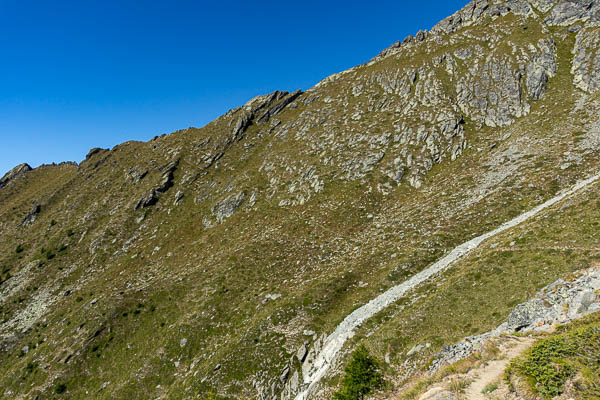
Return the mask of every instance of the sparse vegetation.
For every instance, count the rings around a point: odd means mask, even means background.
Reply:
[[[37,308],[50,292],[54,302],[44,312],[45,323],[27,328],[8,357],[0,354],[0,387],[24,398],[33,398],[31,387],[48,387],[39,398],[54,397],[51,376],[60,376],[69,385],[67,397],[79,400],[97,393],[103,382],[112,382],[101,393],[107,398],[218,398],[207,389],[216,386],[226,399],[255,394],[254,378],[265,377],[259,384],[267,389],[304,339],[303,330],[329,334],[349,312],[430,265],[459,243],[491,229],[600,167],[597,151],[581,152],[572,138],[584,143],[585,121],[597,115],[594,94],[573,118],[574,99],[570,69],[573,35],[558,41],[559,68],[542,100],[532,103],[532,112],[507,127],[487,127],[465,114],[466,148],[455,162],[444,154],[425,176],[422,189],[413,190],[406,175],[398,186],[385,170],[406,150],[420,153],[420,146],[400,143],[398,111],[376,109],[399,98],[396,86],[390,94],[375,83],[400,70],[417,70],[435,57],[446,58],[434,72],[450,97],[456,94],[453,84],[467,72],[467,63],[451,55],[456,51],[481,45],[487,53],[489,42],[476,39],[489,28],[476,24],[456,34],[456,44],[449,46],[432,43],[427,51],[417,45],[414,57],[391,57],[357,69],[305,95],[266,124],[251,123],[243,138],[231,140],[231,129],[238,121],[240,110],[199,129],[192,128],[145,143],[131,141],[78,166],[42,166],[0,192],[0,216],[3,224],[0,264],[12,266],[0,278],[18,277],[0,288],[11,294],[0,300],[0,320],[13,324],[21,313]],[[547,284],[598,259],[597,185],[592,190],[500,237],[431,282],[423,285],[364,324],[355,336],[380,358],[389,355],[389,374],[405,362],[407,352],[417,344],[431,344],[411,360],[422,369],[441,347],[497,326],[513,308]],[[547,35],[537,20],[511,33],[522,20],[510,14],[489,22],[499,28],[497,53],[511,56],[512,46],[525,51]],[[163,166],[180,158],[172,191],[164,194],[154,206],[135,211],[132,206],[161,179]],[[385,156],[364,178],[346,179],[339,164],[377,151]],[[215,223],[212,209],[222,198],[245,190],[248,196],[237,213],[221,223]],[[22,344],[41,342],[34,355],[42,367],[20,380],[29,357],[16,357]],[[17,228],[35,200],[45,205],[37,221],[24,228]],[[373,97],[352,94],[354,85],[374,81]],[[411,92],[433,87],[428,77],[417,73]],[[325,184],[321,193],[303,191],[314,183],[296,177],[316,177]],[[444,373],[467,371],[473,359],[445,369]],[[185,206],[173,206],[173,197],[180,188],[186,195]],[[438,125],[423,124],[430,139],[439,134]],[[359,120],[342,120],[355,108],[364,111]],[[47,229],[49,215],[60,221],[60,229]],[[566,157],[576,159],[569,168],[557,170]],[[263,302],[268,294],[281,294],[280,299]],[[15,255],[17,244],[26,243],[26,251]],[[428,384],[426,380],[414,388],[413,396]],[[214,228],[204,228],[204,217],[214,222]],[[322,153],[315,149],[333,137]],[[558,27],[556,35],[567,34],[567,27]],[[419,122],[410,120],[408,125],[419,130]],[[296,202],[280,206],[281,199]],[[61,295],[71,289],[77,296]],[[338,99],[348,104],[337,108]],[[416,112],[434,112],[427,107]]]
[[[493,392],[497,390],[499,386],[499,384],[497,383],[490,383],[492,384],[488,384],[482,391],[483,394],[488,394]]]
[[[579,397],[585,399],[594,399],[600,397],[600,352],[600,312],[583,320],[561,327],[558,332],[547,338],[542,339],[537,343],[522,357],[513,361],[506,372],[506,377],[509,382],[516,377],[524,377],[531,390],[545,398],[550,399],[563,393],[565,389],[565,383],[569,380],[574,380],[574,389]]]
[[[66,384],[62,383],[57,383],[54,390],[56,394],[62,394],[66,392],[67,388]]]

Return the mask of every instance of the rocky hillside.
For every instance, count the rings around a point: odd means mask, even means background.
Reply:
[[[527,220],[490,238],[447,271],[422,282],[357,327],[309,393],[305,393],[321,348],[345,317],[374,298],[416,276],[457,247],[544,203],[580,180],[600,172],[600,2],[589,0],[476,0],[432,28],[393,45],[365,64],[332,76],[305,92],[276,92],[253,99],[202,128],[189,128],[145,142],[127,142],[110,149],[92,149],[82,162],[37,167],[18,166],[0,179],[0,399],[115,399],[258,399],[329,398],[347,354],[359,342],[384,361],[388,381],[397,388],[424,370],[434,354],[466,337],[490,331],[504,321],[515,307],[555,280],[591,264],[600,258],[598,183],[593,183]]]

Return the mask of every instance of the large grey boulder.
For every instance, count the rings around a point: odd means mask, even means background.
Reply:
[[[535,298],[519,305],[512,311],[508,318],[508,328],[514,330],[519,331],[534,324],[543,320],[550,310],[544,303],[543,299]]]

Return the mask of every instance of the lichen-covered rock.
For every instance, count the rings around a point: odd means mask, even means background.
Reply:
[[[517,306],[510,315],[508,319],[508,328],[518,331],[544,319],[549,310],[545,305],[543,300],[539,299],[533,299]]]
[[[575,86],[584,91],[590,93],[596,92],[600,87],[600,29],[588,29],[579,30],[576,38],[576,42],[573,51],[574,56],[573,58],[571,72],[573,75],[573,79]]]
[[[229,196],[222,201],[213,206],[211,210],[211,213],[216,219],[219,223],[232,216],[243,203],[246,197],[246,192],[242,191],[236,195]]]

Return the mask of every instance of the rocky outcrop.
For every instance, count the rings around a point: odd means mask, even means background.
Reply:
[[[573,51],[574,56],[573,58],[571,72],[573,75],[573,79],[575,86],[584,91],[590,93],[596,92],[600,87],[600,29],[584,29],[579,31],[576,38],[576,42]]]
[[[298,90],[292,93],[286,94],[281,100],[281,101],[271,107],[260,116],[257,120],[258,123],[264,123],[268,122],[270,118],[278,114],[287,106],[291,103],[302,94],[302,90]]]
[[[4,187],[11,181],[19,177],[32,170],[32,169],[27,163],[23,163],[16,166],[6,173],[0,180],[0,189]]]
[[[594,2],[590,0],[563,0],[551,10],[548,16],[544,19],[544,23],[551,26],[568,26],[583,19],[589,19],[592,6]]]
[[[138,201],[134,207],[135,210],[152,206],[156,204],[162,194],[167,192],[174,184],[174,174],[179,164],[179,159],[174,161],[161,168],[162,174],[159,182],[156,186],[152,188]],[[145,176],[145,172],[142,177]]]
[[[95,148],[90,149],[85,158],[86,161],[92,158],[94,155],[106,152],[109,150],[107,149],[105,149],[97,147]]]
[[[41,211],[41,205],[37,204],[33,206],[33,207],[26,217],[25,216],[19,225],[19,227],[21,227],[26,226],[32,224],[37,218],[37,217]]]
[[[226,198],[212,207],[211,212],[212,216],[214,216],[219,223],[232,216],[243,203],[246,198],[246,192],[242,191],[236,195],[233,195]]]
[[[564,324],[593,312],[600,311],[600,267],[596,266],[579,272],[573,280],[568,281],[560,279],[539,291],[534,298],[517,306],[511,313],[506,322],[493,331],[483,334],[469,337],[454,345],[445,347],[439,352],[428,371],[435,372],[445,364],[451,364],[467,357],[480,349],[490,339],[506,333],[525,332],[534,330],[543,331],[549,330],[555,324]]]
[[[233,141],[240,140],[245,132],[255,119],[258,124],[268,122],[270,118],[278,114],[301,95],[302,91],[298,90],[292,93],[281,91],[276,91],[268,95],[258,96],[250,100],[240,109],[234,110],[234,114],[239,114],[232,128],[232,135]]]

